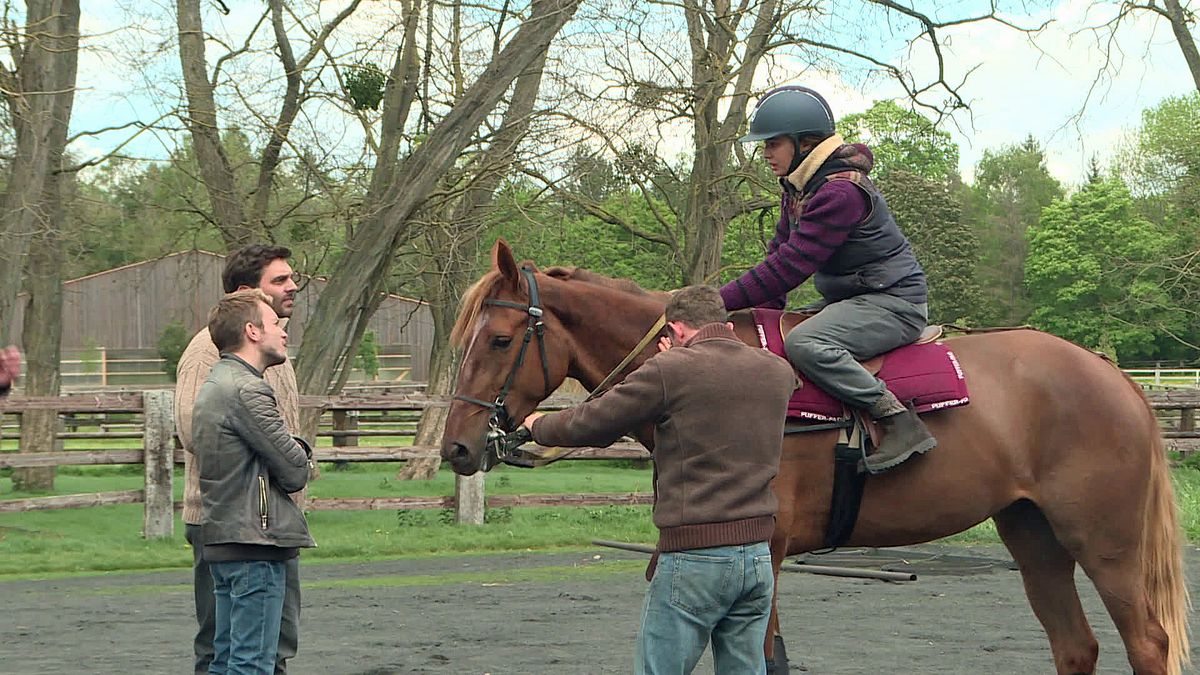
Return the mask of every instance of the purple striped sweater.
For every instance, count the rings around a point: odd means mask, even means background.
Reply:
[[[851,181],[837,180],[828,182],[815,192],[804,208],[797,226],[792,228],[788,216],[790,199],[797,199],[798,195],[784,194],[781,206],[781,216],[765,260],[719,290],[728,311],[761,306],[784,308],[787,294],[816,272],[846,240],[854,229],[869,213],[870,205],[867,195]]]

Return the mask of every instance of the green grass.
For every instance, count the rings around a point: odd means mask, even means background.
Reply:
[[[593,537],[650,543],[655,537],[649,507],[608,506],[600,507],[536,507],[489,510],[490,522],[476,528],[452,525],[453,513],[435,510],[389,511],[321,511],[309,513],[310,529],[319,547],[304,552],[305,561],[367,561],[405,556],[515,550],[539,550],[587,546]],[[183,523],[177,518],[172,539],[146,542],[141,536],[142,505],[132,504],[81,509],[0,514],[0,577],[122,570],[144,570],[190,566],[191,552],[185,541]]]
[[[590,461],[564,462],[532,470],[500,465],[486,476],[486,493],[491,494],[562,494],[652,492],[652,471],[622,468],[617,462]],[[331,463],[321,463],[321,478],[310,485],[310,494],[315,497],[379,497],[452,495],[454,491],[454,474],[445,468],[431,481],[406,481],[394,479],[402,463],[367,464],[363,463],[350,464],[340,470]]]
[[[563,494],[652,492],[652,471],[623,468],[618,462],[589,461],[561,463],[533,470],[501,466],[489,473],[485,481],[488,494]],[[324,498],[340,497],[345,498],[454,495],[454,474],[442,469],[434,479],[427,481],[403,481],[395,478],[403,463],[380,463],[351,463],[340,467],[332,463],[320,463],[321,477],[310,485],[310,496]],[[0,500],[57,495],[141,489],[144,484],[142,465],[120,466],[76,466],[60,467],[56,474],[54,490],[43,492],[14,492],[10,469],[0,469]],[[174,482],[176,499],[182,499],[183,470],[176,468]]]
[[[306,563],[364,561],[410,556],[457,555],[499,551],[550,550],[587,547],[591,539],[600,538],[646,543],[656,539],[649,507],[611,506],[603,507],[524,507],[489,509],[485,526],[457,527],[449,510],[319,511],[309,513],[309,524],[319,547],[304,553]],[[183,538],[184,528],[177,518],[174,538],[148,542],[141,538],[142,505],[131,504],[81,509],[0,514],[0,578],[8,579],[123,570],[144,570],[190,566],[191,552]],[[567,462],[531,471],[502,467],[487,476],[488,494],[527,494],[650,491],[650,471],[625,468],[618,462]],[[444,470],[433,481],[396,481],[397,464],[355,464],[341,470],[325,463],[321,479],[312,484],[312,494],[317,497],[424,496],[453,494],[453,474]],[[141,488],[140,467],[70,467],[59,470],[53,495]],[[1176,469],[1174,475],[1183,528],[1190,540],[1200,540],[1200,470]],[[1000,543],[990,520],[944,541],[968,544]],[[10,479],[0,476],[0,499],[24,498],[30,494],[13,492]],[[176,495],[180,496],[182,475],[176,472]]]
[[[599,507],[530,507],[490,509],[483,527],[455,527],[450,510],[314,511],[307,517],[319,548],[304,553],[307,562],[385,559],[409,555],[582,547],[595,537],[647,542],[656,538],[648,507],[607,506]],[[190,565],[191,553],[184,539],[184,525],[176,518],[176,535],[170,540],[148,542],[141,538],[142,505],[134,504],[66,510],[0,513],[0,577],[179,567]],[[555,465],[534,471],[500,467],[487,476],[488,494],[528,494],[651,491],[651,471],[624,468],[612,462],[578,462]],[[351,464],[340,470],[332,464],[322,464],[322,477],[312,484],[310,494],[316,497],[381,497],[453,495],[454,474],[444,470],[432,481],[396,481],[397,463],[378,464]],[[137,489],[142,487],[141,467],[86,467],[63,467],[56,476],[55,489],[45,495]],[[13,491],[8,470],[0,476],[0,500],[37,496]],[[182,498],[182,471],[175,471],[176,499]]]

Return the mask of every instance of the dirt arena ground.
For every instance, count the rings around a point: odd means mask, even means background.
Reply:
[[[380,675],[396,673],[629,673],[644,584],[640,567],[646,557],[605,548],[584,553],[518,554],[393,561],[364,564],[302,565],[304,607],[301,651],[289,670],[296,675]],[[935,569],[909,584],[786,573],[781,580],[781,616],[794,673],[986,673],[993,675],[1052,673],[1049,648],[1024,598],[1018,573],[997,566],[951,574]],[[189,571],[0,583],[0,673],[189,673],[192,622]],[[1129,673],[1120,639],[1086,578],[1079,576],[1082,598],[1101,644],[1100,673]],[[1193,597],[1200,597],[1200,552],[1190,546],[1187,553]],[[953,551],[1006,559],[1002,548]],[[708,657],[696,672],[712,672]]]

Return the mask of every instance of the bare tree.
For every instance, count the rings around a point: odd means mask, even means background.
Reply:
[[[471,85],[465,89],[450,112],[431,128],[417,149],[397,164],[376,208],[365,211],[318,302],[300,350],[297,376],[301,391],[308,393],[326,392],[337,386],[337,373],[342,370],[379,303],[398,247],[418,234],[411,225],[414,216],[431,195],[517,77],[528,70],[545,53],[554,37],[573,15],[581,0],[534,0],[528,16],[500,51]]]
[[[33,235],[49,223],[52,204],[46,201],[52,176],[61,166],[74,97],[78,60],[80,9],[78,0],[27,0],[24,28],[11,25],[9,16],[4,16],[3,34],[11,63],[0,65],[0,88],[15,138],[15,151],[9,165],[5,189],[0,205],[0,345],[10,342],[15,302],[21,287],[21,275]]]
[[[969,22],[996,21],[1025,31],[1000,17],[993,6],[990,13],[939,21],[891,0],[865,0],[828,6],[796,0],[666,0],[622,5],[612,22],[620,27],[605,51],[605,83],[577,94],[597,104],[598,114],[571,117],[605,153],[627,164],[647,155],[644,132],[648,120],[654,137],[662,137],[662,128],[687,123],[692,147],[690,163],[677,173],[667,164],[627,175],[642,193],[653,216],[652,222],[632,222],[603,207],[594,197],[569,190],[569,179],[531,166],[526,171],[592,215],[670,251],[683,284],[712,281],[719,272],[723,240],[732,218],[777,205],[774,185],[764,180],[736,139],[744,127],[752,96],[760,90],[764,65],[777,66],[786,58],[793,73],[800,63],[845,73],[851,64],[868,74],[883,73],[898,80],[915,104],[943,116],[969,107],[958,91],[962,83],[949,80],[947,58],[941,49],[944,33]],[[864,22],[874,31],[889,23],[909,35],[910,49],[931,48],[935,57],[935,71],[922,80],[903,61],[891,62],[869,50],[873,40],[845,29],[857,23],[848,17],[838,22],[839,13],[872,12],[881,20]],[[661,154],[661,148],[649,145],[650,158]],[[677,33],[687,40],[687,50],[680,49]]]
[[[1200,53],[1190,27],[1196,22],[1196,14],[1178,0],[1147,0],[1142,2],[1123,0],[1117,7],[1116,14],[1109,19],[1089,28],[1106,59],[1093,84],[1093,90],[1106,72],[1119,67],[1120,47],[1118,41],[1120,28],[1137,14],[1150,13],[1166,21],[1183,56],[1196,89],[1200,92]]]
[[[268,229],[267,215],[276,175],[291,128],[305,101],[307,93],[303,77],[315,58],[324,52],[326,42],[337,27],[355,12],[362,0],[349,0],[345,8],[314,34],[306,52],[296,59],[285,21],[285,13],[289,11],[284,0],[268,0],[266,12],[251,32],[245,45],[219,57],[210,79],[201,11],[201,0],[176,0],[179,54],[188,106],[186,122],[191,135],[201,174],[212,207],[211,218],[228,248],[233,249],[267,237]],[[242,194],[234,169],[222,143],[221,129],[214,92],[224,63],[249,50],[259,26],[268,21],[273,31],[275,51],[283,68],[285,84],[277,115],[272,121],[266,121],[268,139],[258,160],[257,178],[249,194]]]
[[[430,374],[426,389],[429,394],[448,394],[452,390],[458,369],[458,355],[448,339],[457,315],[459,299],[469,284],[475,268],[474,248],[477,238],[485,230],[496,192],[502,180],[513,170],[519,147],[529,131],[548,53],[542,52],[516,80],[499,129],[488,140],[487,146],[470,157],[463,170],[452,174],[459,196],[442,208],[440,222],[427,229],[424,237],[427,250],[431,253],[421,277],[434,322],[433,344],[430,357]],[[442,435],[448,411],[447,407],[431,407],[424,410],[414,441],[415,445],[435,445]],[[429,479],[435,475],[440,465],[439,457],[408,461],[397,477],[403,479]],[[498,58],[500,50],[498,21],[492,59]]]
[[[22,338],[28,370],[25,384],[26,394],[38,396],[58,396],[61,385],[61,345],[63,300],[62,273],[65,254],[63,245],[69,212],[74,173],[52,173],[46,184],[44,201],[46,222],[41,223],[32,240],[26,265],[25,286],[26,296]],[[57,410],[40,410],[23,413],[20,427],[22,452],[52,452],[59,449],[57,438],[59,423]],[[13,476],[14,490],[53,490],[55,467],[14,469]]]

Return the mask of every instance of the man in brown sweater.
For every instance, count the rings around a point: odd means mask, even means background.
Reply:
[[[665,310],[671,337],[661,350],[605,395],[573,408],[548,415],[532,414],[524,421],[536,442],[551,446],[606,446],[628,433],[651,423],[654,427],[655,502],[652,519],[659,530],[658,559],[644,605],[635,656],[636,674],[692,672],[711,637],[716,673],[765,674],[764,642],[774,588],[769,546],[778,504],[770,485],[778,470],[788,400],[798,381],[786,360],[742,343],[735,335],[717,289],[693,285],[675,293]]]
[[[198,470],[192,447],[193,409],[197,394],[220,356],[207,327],[194,336],[178,362],[175,394],[175,415],[176,427],[185,452],[185,477],[183,517],[188,542],[192,545],[194,558],[194,599],[198,628],[194,640],[195,674],[207,673],[214,654],[215,606],[212,577],[208,561],[204,559],[201,529],[202,510]],[[291,317],[297,287],[289,260],[291,253],[286,247],[252,244],[228,255],[222,277],[225,293],[257,287],[272,299],[272,307],[280,318]],[[300,606],[300,593],[297,557],[287,561],[285,598],[276,659],[275,674],[286,674],[286,661],[297,653]],[[264,377],[275,394],[281,416],[289,429],[297,430],[299,422],[299,400],[295,373],[290,360],[265,370]],[[292,494],[293,500],[303,508],[305,492]]]

